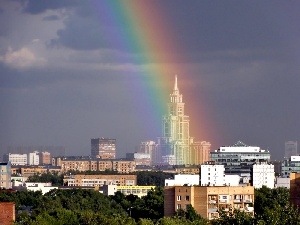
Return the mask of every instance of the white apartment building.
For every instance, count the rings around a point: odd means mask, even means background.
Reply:
[[[39,165],[39,152],[37,151],[35,151],[31,153],[28,153],[28,165]]]
[[[165,179],[165,186],[181,186],[186,185],[188,186],[199,185],[199,175],[181,174],[179,174],[174,176],[174,179]]]
[[[3,161],[6,162],[10,161],[12,165],[26,165],[27,163],[27,154],[18,154],[8,153],[3,156]]]
[[[256,188],[260,188],[263,186],[265,186],[269,188],[274,188],[275,182],[275,178],[274,165],[261,162],[263,163],[257,163],[253,165],[253,172],[252,176],[253,186]]]
[[[200,167],[200,185],[203,186],[224,186],[225,184],[225,170],[224,165],[220,165],[216,164],[213,162],[207,162],[206,164],[202,164]]]

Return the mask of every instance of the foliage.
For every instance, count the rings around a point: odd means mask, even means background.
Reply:
[[[168,179],[173,178],[173,174],[160,171],[138,171],[138,172],[133,173],[137,175],[137,185],[142,185],[140,186],[147,185],[159,186],[163,187],[165,183],[165,179]]]
[[[53,186],[62,186],[63,184],[63,174],[59,175],[58,173],[51,173],[47,172],[49,173],[36,174],[28,177],[27,181],[30,182],[40,182],[44,183],[51,182]]]

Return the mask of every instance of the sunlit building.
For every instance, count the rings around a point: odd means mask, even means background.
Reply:
[[[185,114],[185,104],[183,101],[183,97],[180,93],[178,87],[177,80],[177,76],[175,76],[175,81],[174,85],[173,92],[170,96],[170,101],[168,104],[168,110],[167,114],[163,116],[162,123],[162,136],[158,138],[157,153],[157,164],[164,163],[173,163],[173,160],[167,161],[165,159],[175,159],[174,165],[180,165],[198,163],[198,161],[209,161],[209,155],[200,153],[204,150],[205,151],[209,150],[210,145],[207,143],[205,148],[198,147],[189,133],[190,129],[189,124],[189,116]],[[195,160],[197,155],[197,163]],[[203,159],[203,156],[208,157]]]
[[[116,157],[116,139],[104,138],[97,138],[95,139],[91,139],[91,156],[96,158],[107,159],[115,159]]]

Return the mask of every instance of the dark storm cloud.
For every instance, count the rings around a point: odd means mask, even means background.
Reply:
[[[54,15],[50,15],[52,16],[47,16],[43,18],[43,20],[48,21],[53,21],[61,19],[58,17],[60,16]]]
[[[24,8],[24,12],[32,14],[37,14],[45,12],[47,10],[54,10],[63,8],[68,7],[72,7],[78,5],[78,2],[79,4],[80,0],[57,0],[45,1],[25,0],[21,0],[23,3],[25,7]]]

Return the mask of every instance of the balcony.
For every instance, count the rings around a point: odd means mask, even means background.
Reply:
[[[210,213],[214,213],[218,211],[218,209],[216,208],[209,208],[208,211]]]
[[[233,202],[236,203],[242,203],[242,199],[234,199]]]
[[[226,199],[221,199],[220,198],[219,203],[228,203],[228,200]]]
[[[244,203],[252,203],[253,202],[252,199],[246,199],[245,198]]]
[[[253,212],[254,211],[254,207],[247,207],[245,208],[246,212]]]
[[[207,203],[211,204],[215,204],[216,202],[216,200],[209,200],[209,202]]]

